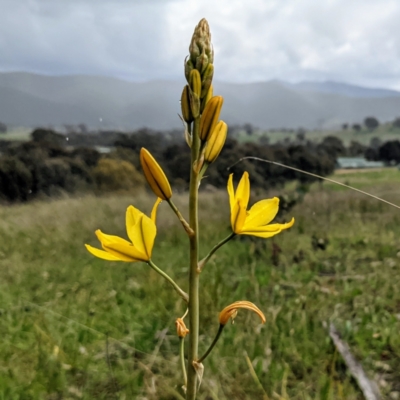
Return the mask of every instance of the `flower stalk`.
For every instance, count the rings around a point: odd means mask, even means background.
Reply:
[[[216,335],[213,341],[210,346],[204,354],[200,357],[199,362],[203,362],[205,359],[211,352],[218,341],[223,330],[225,326],[225,325],[220,324]]]
[[[212,248],[212,250],[208,253],[206,257],[205,257],[199,262],[198,267],[200,273],[208,261],[217,250],[233,238],[236,234],[233,232],[225,238]]]
[[[187,378],[187,387],[186,400],[195,400],[197,388],[197,375],[193,363],[197,361],[198,355],[199,329],[199,281],[198,260],[199,243],[198,204],[198,182],[199,176],[198,171],[195,167],[199,156],[200,144],[199,130],[200,126],[200,116],[194,120],[192,136],[191,159],[189,198],[189,222],[193,232],[189,237],[190,241],[189,289],[189,303],[188,307],[189,311],[189,332],[190,330],[189,340]]]
[[[168,281],[183,300],[187,303],[189,302],[189,295],[181,289],[175,281],[167,274],[154,264],[154,263],[151,259],[146,263],[154,270]]]

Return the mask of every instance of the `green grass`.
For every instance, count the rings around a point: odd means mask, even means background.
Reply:
[[[332,320],[371,376],[377,379],[385,396],[400,392],[400,215],[400,211],[353,192],[333,190],[332,185],[316,186],[284,219],[297,218],[294,227],[270,240],[239,237],[221,248],[206,267],[201,278],[201,323],[200,352],[206,351],[218,327],[218,311],[235,300],[250,300],[266,313],[267,323],[260,326],[258,317],[246,311],[240,311],[234,325],[227,326],[219,343],[204,364],[205,372],[199,399],[314,399],[327,400],[364,398],[329,339],[327,326]],[[124,216],[127,205],[132,204],[148,212],[154,199],[149,196],[120,195],[111,197],[85,197],[0,207],[0,400],[57,399],[180,399],[182,382],[177,355],[178,347],[174,321],[186,311],[181,300],[163,279],[144,264],[112,263],[93,258],[83,247],[84,243],[97,245],[93,231],[100,227],[104,232],[124,236]],[[154,261],[186,289],[188,242],[182,229],[164,202],[160,207],[157,239],[153,254]],[[202,254],[230,232],[226,193],[206,194],[201,203]],[[400,204],[400,185],[386,184],[386,175],[377,174],[363,188],[377,194],[386,192],[386,199]],[[329,241],[326,250],[317,250],[312,247],[313,237]],[[176,196],[176,202],[186,214],[185,197]],[[272,246],[281,250],[273,266]],[[253,377],[246,360],[248,355],[259,383]]]

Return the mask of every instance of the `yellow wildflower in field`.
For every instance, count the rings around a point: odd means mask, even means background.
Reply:
[[[235,234],[250,235],[265,238],[271,237],[279,233],[283,230],[290,228],[294,223],[294,217],[290,222],[282,224],[277,223],[269,224],[275,217],[279,209],[279,199],[275,197],[271,199],[265,199],[255,203],[248,211],[247,208],[250,196],[250,185],[248,172],[244,172],[235,192],[233,185],[233,173],[229,177],[227,190],[229,195],[231,214],[231,225]]]
[[[87,250],[95,256],[102,259],[113,261],[123,261],[127,262],[146,261],[150,260],[155,238],[157,233],[155,222],[157,208],[162,199],[158,199],[153,208],[150,218],[133,206],[128,207],[126,213],[126,226],[127,234],[131,242],[117,236],[104,234],[101,230],[96,230],[96,235],[100,242],[104,250],[98,249],[86,244]]]

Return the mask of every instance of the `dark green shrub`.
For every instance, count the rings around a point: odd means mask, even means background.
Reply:
[[[102,191],[129,190],[135,189],[140,191],[143,190],[145,181],[143,177],[132,164],[126,161],[104,158],[99,160],[98,164],[93,170],[93,174],[96,185]]]
[[[4,156],[0,158],[0,196],[9,201],[26,201],[32,192],[32,174],[22,161],[15,157],[9,156]]]

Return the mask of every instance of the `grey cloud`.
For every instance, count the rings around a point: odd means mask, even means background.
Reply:
[[[0,29],[0,70],[24,70],[55,74],[79,73],[116,76],[134,80],[161,79],[182,79],[182,65],[194,26],[201,17],[208,17],[211,26],[216,53],[216,78],[220,80],[245,82],[278,78],[292,81],[308,79],[332,79],[377,86],[400,87],[400,3],[396,0],[332,0],[325,2],[310,0],[249,0],[245,2],[228,0],[134,0],[1,0],[4,14]]]

